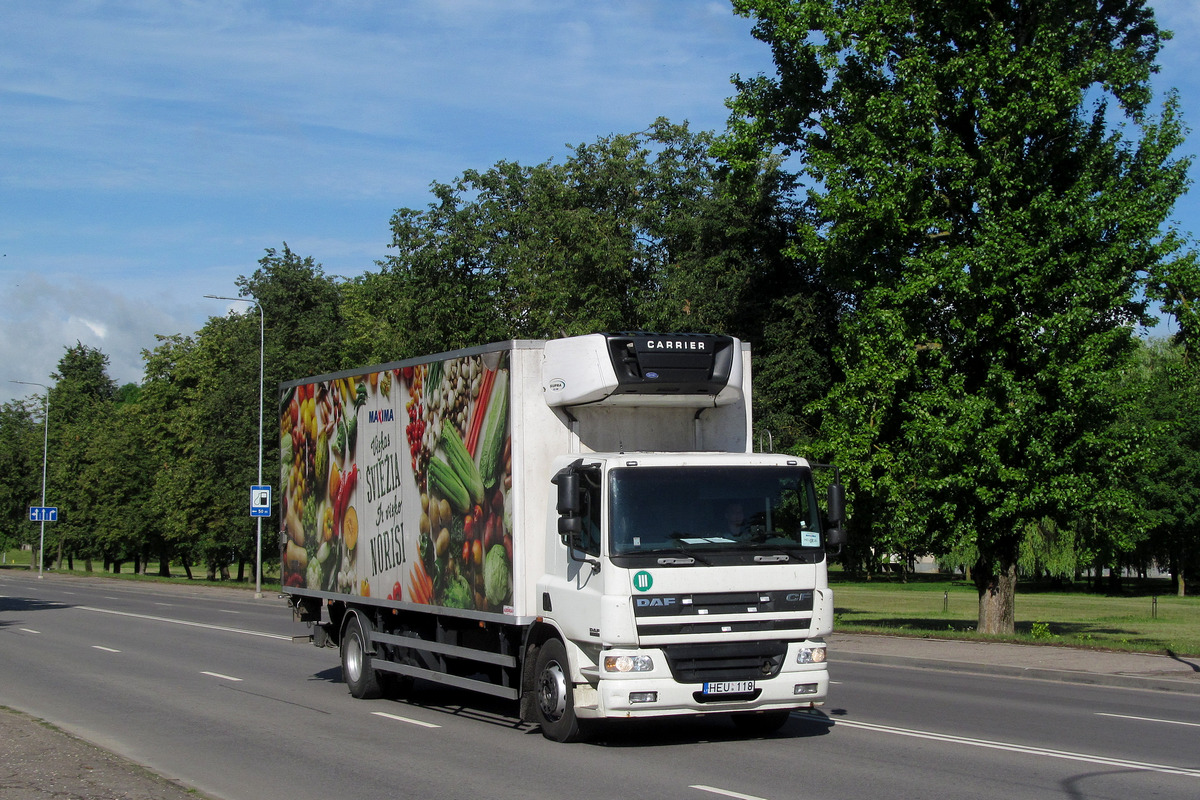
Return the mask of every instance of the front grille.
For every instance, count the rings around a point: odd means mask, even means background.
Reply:
[[[668,636],[755,632],[762,633],[775,632],[788,633],[805,632],[810,628],[811,617],[786,619],[760,619],[741,621],[683,623],[639,624],[638,631],[640,636]]]
[[[710,681],[763,680],[773,677],[779,673],[786,655],[787,643],[782,641],[751,642],[689,645],[667,645],[663,649],[675,681],[683,683],[700,683]]]
[[[735,592],[674,595],[647,595],[634,597],[635,616],[642,617],[727,615],[732,614],[764,614],[813,610],[813,590],[803,591]]]
[[[813,591],[730,592],[677,595],[642,595],[632,598],[639,637],[647,644],[645,637],[670,637],[736,635],[747,638],[746,634],[775,635],[790,639],[804,639],[810,627],[814,601]]]

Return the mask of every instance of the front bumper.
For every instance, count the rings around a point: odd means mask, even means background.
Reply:
[[[801,646],[815,646],[812,642],[789,646],[787,661],[776,676],[755,680],[753,693],[722,695],[703,695],[704,683],[679,683],[672,677],[664,655],[658,650],[635,651],[654,658],[655,670],[645,673],[599,673],[596,685],[575,686],[576,715],[581,718],[630,718],[806,708],[821,704],[828,694],[829,677],[826,663],[797,664],[795,655]]]

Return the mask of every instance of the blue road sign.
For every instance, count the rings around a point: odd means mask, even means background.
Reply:
[[[256,485],[251,487],[251,503],[250,507],[251,517],[270,517],[272,501],[271,499],[272,487],[269,485]]]
[[[58,507],[29,507],[29,520],[35,522],[52,522],[57,521],[58,511]]]

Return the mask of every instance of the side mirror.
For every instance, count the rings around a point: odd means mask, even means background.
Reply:
[[[572,538],[580,535],[582,531],[582,519],[578,516],[573,517],[564,515],[559,517],[558,522],[558,533],[565,543],[569,543]]]
[[[575,472],[568,469],[562,471],[556,475],[553,481],[557,486],[558,491],[556,509],[559,514],[565,516],[578,516],[580,512],[580,499],[579,494],[580,488],[579,475]]]
[[[844,526],[845,518],[845,488],[839,481],[828,486],[827,517],[829,527],[826,532],[826,547],[836,553],[840,552],[847,540],[846,530]]]
[[[554,476],[552,481],[557,487],[556,511],[559,515],[557,527],[564,544],[571,546],[582,531],[582,525],[579,474],[567,467]]]

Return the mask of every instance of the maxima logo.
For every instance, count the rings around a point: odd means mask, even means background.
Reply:
[[[390,408],[385,408],[378,410],[370,410],[368,413],[368,423],[382,423],[394,421],[394,410]]]
[[[633,586],[638,591],[644,592],[650,590],[653,584],[653,579],[650,573],[644,570],[636,573],[633,577]]]

